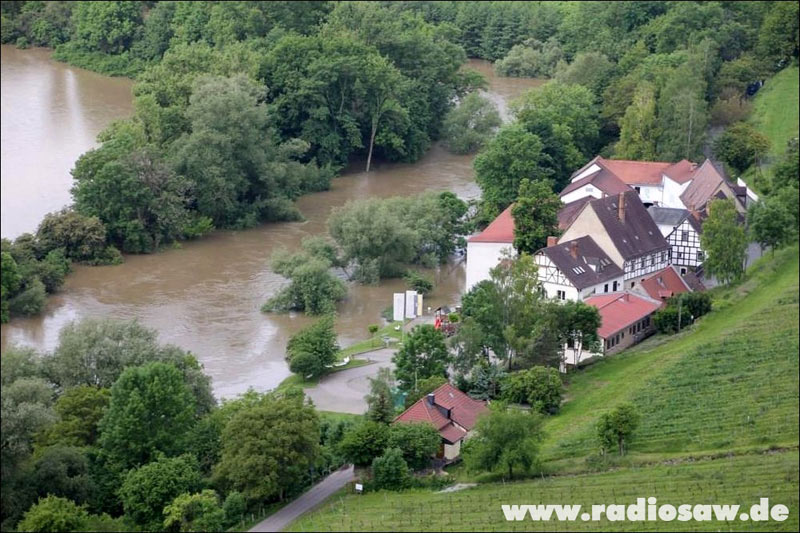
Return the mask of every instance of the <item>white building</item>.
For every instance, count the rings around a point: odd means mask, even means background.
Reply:
[[[535,254],[534,259],[538,267],[538,276],[547,297],[560,300],[574,300],[581,301],[593,295],[621,291],[623,284],[623,272],[594,241],[591,237],[587,236],[557,244],[555,238],[551,237],[547,247],[540,250]]]
[[[467,242],[466,265],[466,289],[467,293],[473,286],[481,281],[489,279],[489,271],[498,265],[504,253],[516,255],[513,246],[514,234],[514,222],[511,213],[511,205],[506,209],[480,233],[469,238]]]

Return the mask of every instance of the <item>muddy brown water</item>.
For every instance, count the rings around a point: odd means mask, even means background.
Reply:
[[[417,164],[377,164],[369,174],[354,166],[333,181],[331,190],[302,197],[298,203],[306,222],[268,224],[246,231],[219,231],[206,238],[157,254],[126,257],[123,265],[104,267],[75,266],[61,291],[50,298],[42,316],[15,319],[1,327],[2,348],[13,342],[51,351],[58,342],[58,331],[68,322],[85,317],[135,319],[158,331],[162,342],[175,344],[196,354],[211,377],[218,397],[231,397],[252,387],[261,391],[271,389],[290,374],[283,358],[287,337],[313,320],[301,314],[261,314],[258,308],[286,282],[268,269],[269,258],[277,247],[296,248],[305,236],[327,232],[326,221],[332,208],[358,198],[416,194],[421,192],[449,190],[466,199],[479,196],[472,166],[473,156],[452,155],[436,144]],[[2,235],[12,237],[34,229],[44,214],[69,203],[70,171],[76,157],[96,144],[95,135],[111,121],[131,113],[130,81],[105,77],[48,60],[47,50],[20,50],[2,46]],[[342,346],[368,337],[367,325],[381,322],[380,312],[391,304],[393,292],[404,290],[403,280],[388,280],[374,286],[350,285],[348,299],[338,306],[336,327]],[[464,262],[453,261],[433,271],[437,285],[425,307],[457,302],[464,285]],[[472,60],[469,65],[484,73],[490,81],[488,96],[503,109],[507,101],[541,81],[495,78],[488,62]]]

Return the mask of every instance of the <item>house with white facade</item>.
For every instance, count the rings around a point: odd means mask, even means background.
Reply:
[[[618,195],[588,201],[574,219],[558,240],[559,244],[587,236],[591,237],[597,245],[616,265],[622,269],[625,288],[631,288],[650,273],[664,268],[670,264],[670,251],[668,243],[634,191],[628,191]]]
[[[509,206],[480,233],[471,237],[467,241],[466,264],[466,291],[470,290],[473,286],[483,280],[489,279],[489,271],[498,265],[505,252],[515,256],[513,245],[514,235],[514,222],[511,213],[512,206]]]
[[[702,227],[697,215],[683,209],[679,209],[650,206],[648,212],[667,240],[671,250],[672,264],[678,267],[682,276],[690,271],[694,271],[704,263],[705,255],[701,245],[700,236],[702,232]]]
[[[538,276],[547,297],[559,300],[574,300],[581,301],[595,294],[621,291],[623,284],[623,272],[595,242],[589,235],[574,240],[558,243],[555,237],[549,237],[547,247],[540,250],[533,256],[538,268]]]

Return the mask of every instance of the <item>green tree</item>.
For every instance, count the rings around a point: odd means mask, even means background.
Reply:
[[[202,486],[202,479],[197,460],[194,456],[186,454],[177,457],[169,458],[161,456],[152,462],[131,470],[125,475],[119,493],[126,516],[130,517],[136,524],[149,530],[159,530],[165,525],[163,510],[181,494],[197,491]]]
[[[774,163],[772,168],[773,174],[772,185],[775,190],[788,187],[797,190],[800,186],[800,156],[797,139],[791,139],[787,145],[786,150],[779,160]]]
[[[80,531],[86,528],[89,516],[84,506],[79,506],[67,499],[51,495],[41,499],[26,512],[22,520],[17,527],[17,531],[24,532],[55,531]]]
[[[402,389],[407,391],[418,390],[418,381],[436,375],[445,376],[450,359],[443,333],[429,324],[417,325],[406,338],[402,347],[393,357],[393,361],[396,366],[395,374]]]
[[[769,139],[746,122],[738,122],[725,130],[713,143],[714,154],[736,172],[740,174],[752,166],[759,164],[769,151],[770,147]]]
[[[5,323],[10,319],[9,299],[16,293],[20,286],[21,279],[16,262],[13,257],[9,252],[3,251],[1,255],[0,272],[1,283],[0,288],[0,306],[0,322]]]
[[[435,390],[444,384],[448,382],[447,378],[441,375],[434,375],[417,381],[417,389],[415,390],[408,391],[405,398],[405,407],[408,408],[419,400]]]
[[[620,456],[624,454],[634,432],[638,426],[640,416],[633,405],[625,403],[618,406],[613,410],[602,414],[596,426],[598,440],[603,454],[617,446]]]
[[[378,55],[367,56],[362,66],[364,95],[369,124],[368,148],[366,166],[366,172],[369,172],[378,129],[381,124],[381,120],[389,113],[395,113],[401,115],[407,115],[407,110],[403,108],[401,104],[395,96],[401,90],[405,81],[402,75],[388,59]],[[402,142],[390,133],[386,131],[379,142],[388,144]]]
[[[601,318],[596,307],[578,301],[554,302],[548,309],[560,342],[575,351],[576,361],[581,361],[581,354],[585,351],[594,352],[600,349],[597,331],[601,325]]]
[[[708,208],[709,215],[704,223],[701,238],[701,246],[706,253],[704,268],[707,273],[714,276],[723,283],[727,283],[736,279],[742,274],[746,257],[747,239],[745,229],[737,222],[738,215],[732,200],[715,199],[710,202]]]
[[[358,466],[365,466],[370,465],[375,458],[383,454],[388,440],[389,429],[387,425],[369,420],[366,420],[349,429],[344,435],[339,445],[339,449],[341,453],[347,461]]]
[[[95,485],[90,475],[90,466],[85,450],[69,446],[56,445],[45,448],[40,452],[37,451],[27,483],[39,497],[43,498],[50,495],[66,498],[76,503],[81,504],[89,502],[95,489]]]
[[[529,369],[512,373],[507,376],[502,387],[502,395],[505,400],[515,403],[528,403],[534,411],[544,414],[554,414],[558,412],[562,399],[563,386],[558,369],[539,366],[535,366]]]
[[[106,229],[100,220],[96,217],[86,217],[72,210],[66,208],[56,213],[48,213],[39,225],[37,230],[36,237],[40,247],[46,251],[62,248],[66,257],[70,260],[95,264],[105,262],[110,253],[107,249],[106,240]]]
[[[403,457],[402,451],[398,448],[390,447],[380,457],[376,457],[372,463],[372,473],[376,487],[380,489],[396,490],[400,490],[407,487],[410,482],[410,478],[409,469]]]
[[[429,466],[432,458],[438,451],[441,443],[441,437],[436,429],[430,424],[426,422],[407,423],[403,422],[391,425],[387,442],[387,450],[394,448],[401,450],[402,455],[409,468],[419,470]]]
[[[774,254],[775,249],[790,242],[796,235],[795,229],[794,216],[789,207],[777,197],[767,196],[750,207],[747,214],[749,230],[754,241],[758,242],[762,250],[769,247]]]
[[[2,439],[2,456],[2,479],[4,483],[13,479],[19,474],[21,466],[30,456],[36,434],[57,420],[52,408],[54,394],[52,389],[43,379],[31,377],[23,377],[3,386],[0,390],[0,424]]]
[[[553,177],[553,172],[547,163],[548,156],[543,152],[544,147],[539,137],[515,122],[500,129],[497,135],[479,152],[474,161],[476,179],[482,191],[481,210],[481,218],[485,221],[490,221],[517,198],[521,180],[527,178],[535,181]]]
[[[552,190],[552,185],[549,180],[531,181],[526,178],[520,182],[518,197],[512,209],[512,215],[514,222],[514,248],[519,252],[533,254],[547,245],[547,236],[558,236],[560,231],[558,225],[558,212],[563,205],[560,199]]]
[[[395,416],[394,401],[392,390],[395,386],[393,373],[390,368],[380,368],[376,376],[368,378],[370,383],[370,393],[364,397],[368,406],[366,415],[367,419],[377,422],[388,424],[391,423]]]
[[[415,271],[410,270],[405,274],[404,278],[410,289],[415,291],[420,294],[426,295],[432,291],[434,287],[433,279],[430,277]]]
[[[495,62],[495,69],[498,75],[517,77],[550,77],[555,72],[556,66],[563,57],[563,50],[556,39],[550,38],[545,43],[532,38],[523,43],[514,45],[503,58]]]
[[[504,473],[504,478],[512,480],[515,468],[520,468],[526,474],[539,468],[538,448],[542,439],[541,418],[539,414],[507,409],[501,406],[492,409],[479,417],[475,428],[476,436],[466,442],[463,451],[464,460],[471,470],[498,471]]]
[[[319,376],[328,371],[328,367],[334,363],[339,349],[334,328],[334,315],[330,314],[293,335],[287,343],[287,357],[291,371],[302,376]]]
[[[758,33],[758,42],[756,48],[760,56],[774,61],[776,65],[780,61],[798,57],[798,51],[800,39],[800,32],[798,22],[798,5],[791,2],[774,4],[765,17]]]
[[[23,378],[33,378],[41,376],[42,359],[38,353],[33,348],[20,346],[15,344],[10,344],[3,352],[2,358],[0,358],[0,383],[4,386],[9,385],[18,379]]]
[[[188,432],[195,420],[195,400],[180,370],[173,365],[159,362],[152,362],[138,367],[130,367],[124,370],[112,387],[110,404],[99,425],[100,432],[99,445],[115,467],[121,470],[146,463],[156,458],[159,453],[174,455],[183,450]]]
[[[657,159],[657,143],[659,134],[657,122],[655,88],[651,83],[644,81],[639,83],[633,95],[633,101],[627,108],[624,115],[620,120],[620,138],[614,149],[616,157],[624,159],[651,161]]]
[[[603,93],[613,74],[615,66],[603,52],[589,51],[577,53],[570,64],[561,63],[555,74],[555,79],[564,84],[572,84],[581,85],[589,89],[598,97]]]
[[[237,491],[231,491],[226,497],[223,504],[223,508],[226,524],[231,525],[240,522],[243,518],[246,511],[246,501],[242,494]]]
[[[109,405],[111,395],[109,389],[92,387],[87,385],[80,385],[66,390],[55,402],[54,409],[59,417],[58,421],[44,431],[37,440],[45,445],[61,444],[71,446],[91,446],[96,443],[98,435],[98,425]]]
[[[229,487],[242,493],[247,499],[260,500],[276,497],[282,501],[288,490],[296,487],[311,466],[315,463],[319,450],[320,430],[318,416],[312,406],[303,403],[303,395],[291,397],[267,398],[234,414],[223,430],[221,458],[215,469],[215,477]]]
[[[282,250],[273,253],[272,262],[273,271],[291,280],[290,284],[275,295],[262,306],[262,312],[297,310],[313,315],[332,313],[337,302],[345,298],[347,289],[342,280],[332,274],[330,261],[324,257],[312,256],[305,252],[296,253],[291,255]]]
[[[221,531],[225,529],[225,513],[219,504],[217,493],[213,490],[206,489],[199,493],[190,494],[186,493],[180,495],[164,508],[164,519],[163,526],[166,531]]]
[[[497,107],[487,98],[477,93],[473,92],[464,97],[459,106],[449,112],[444,120],[442,137],[449,150],[458,154],[466,154],[476,151],[485,145],[502,123]]]
[[[129,48],[142,21],[142,3],[131,1],[112,1],[99,3],[87,1],[80,1],[73,10],[73,20],[75,27],[75,35],[79,42],[88,49],[111,54],[121,53]]]

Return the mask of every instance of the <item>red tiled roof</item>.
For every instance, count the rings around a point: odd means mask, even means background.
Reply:
[[[614,174],[620,180],[628,185],[639,184],[647,184],[656,185],[661,183],[663,172],[674,165],[672,163],[664,162],[649,162],[625,160],[617,160],[598,158],[599,163]]]
[[[513,243],[514,237],[514,223],[511,211],[513,204],[508,207],[480,233],[469,238],[467,242],[482,242],[505,243]]]
[[[680,276],[673,266],[669,266],[661,270],[652,274],[641,282],[641,286],[652,299],[661,300],[673,296],[673,295],[692,291],[687,284]],[[662,307],[666,306],[666,302],[662,302]]]
[[[677,183],[682,184],[692,179],[692,177],[697,167],[697,165],[685,159],[683,159],[664,170],[664,174]]]
[[[618,332],[651,314],[660,308],[661,302],[656,301],[626,292],[592,296],[586,299],[584,303],[597,307],[601,318],[601,325],[598,331],[598,336],[604,339]]]
[[[478,416],[487,410],[485,403],[481,401],[473,399],[448,383],[446,383],[433,391],[434,405],[430,404],[427,396],[420,399],[408,409],[395,418],[394,422],[426,422],[432,424],[446,441],[454,443],[464,437],[468,431],[474,427]]]

